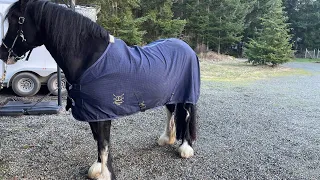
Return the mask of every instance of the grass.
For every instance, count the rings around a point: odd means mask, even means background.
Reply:
[[[201,79],[205,81],[227,82],[234,83],[249,83],[257,80],[283,76],[294,75],[309,75],[309,72],[299,69],[294,69],[288,68],[281,66],[276,67],[264,66],[253,66],[244,62],[240,62],[236,60],[231,60],[227,61],[216,62],[208,61],[200,61],[201,73]]]
[[[292,62],[320,62],[320,59],[316,59],[304,58],[296,58],[292,60],[294,61]]]

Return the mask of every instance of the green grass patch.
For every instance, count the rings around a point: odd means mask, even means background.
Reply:
[[[320,64],[320,59],[316,59],[304,58],[297,58],[293,59],[293,62],[319,62]]]
[[[201,72],[201,79],[205,81],[227,82],[236,83],[249,83],[257,80],[270,78],[275,77],[294,75],[310,75],[310,73],[304,70],[300,69],[294,69],[288,68],[281,66],[276,67],[264,66],[253,66],[250,64],[244,62],[240,62],[236,60],[231,61],[213,62],[208,61],[204,61],[200,62]]]

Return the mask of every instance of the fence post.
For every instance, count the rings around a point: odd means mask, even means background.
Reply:
[[[70,0],[70,5],[72,10],[75,11],[76,0]]]
[[[306,47],[305,54],[305,60],[307,57],[307,49]]]

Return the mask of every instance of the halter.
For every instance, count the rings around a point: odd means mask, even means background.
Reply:
[[[24,36],[24,33],[22,29],[22,25],[24,24],[25,20],[25,18],[23,17],[19,17],[18,24],[19,22],[19,29],[11,47],[9,48],[10,47],[6,45],[2,39],[2,43],[7,50],[9,54],[8,55],[8,59],[12,56],[13,56],[15,61],[17,61],[23,59],[25,56],[25,54],[21,56],[18,56],[13,50],[14,47],[16,42],[18,41],[16,40],[20,37],[22,38],[22,42],[26,42],[26,40]],[[29,58],[32,50],[33,48],[29,51],[29,53],[26,60],[27,62]]]

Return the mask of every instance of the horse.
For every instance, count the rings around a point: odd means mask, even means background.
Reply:
[[[124,41],[111,35],[108,31],[89,19],[67,8],[51,2],[42,0],[19,0],[10,7],[6,15],[9,25],[8,30],[5,35],[0,48],[0,58],[7,64],[13,64],[22,58],[26,53],[39,46],[44,45],[64,73],[68,84],[68,94],[66,110],[70,108],[75,119],[89,123],[94,139],[97,143],[98,155],[97,159],[88,170],[88,177],[92,179],[116,179],[112,165],[112,158],[109,152],[111,121],[120,117],[129,115],[157,107],[164,106],[167,112],[167,119],[163,133],[158,140],[159,146],[175,144],[176,140],[182,140],[178,149],[179,155],[183,158],[190,158],[195,154],[191,144],[196,140],[197,123],[196,118],[196,106],[200,92],[200,74],[199,61],[193,49],[183,41],[175,38],[161,39],[144,46],[128,46]]]

